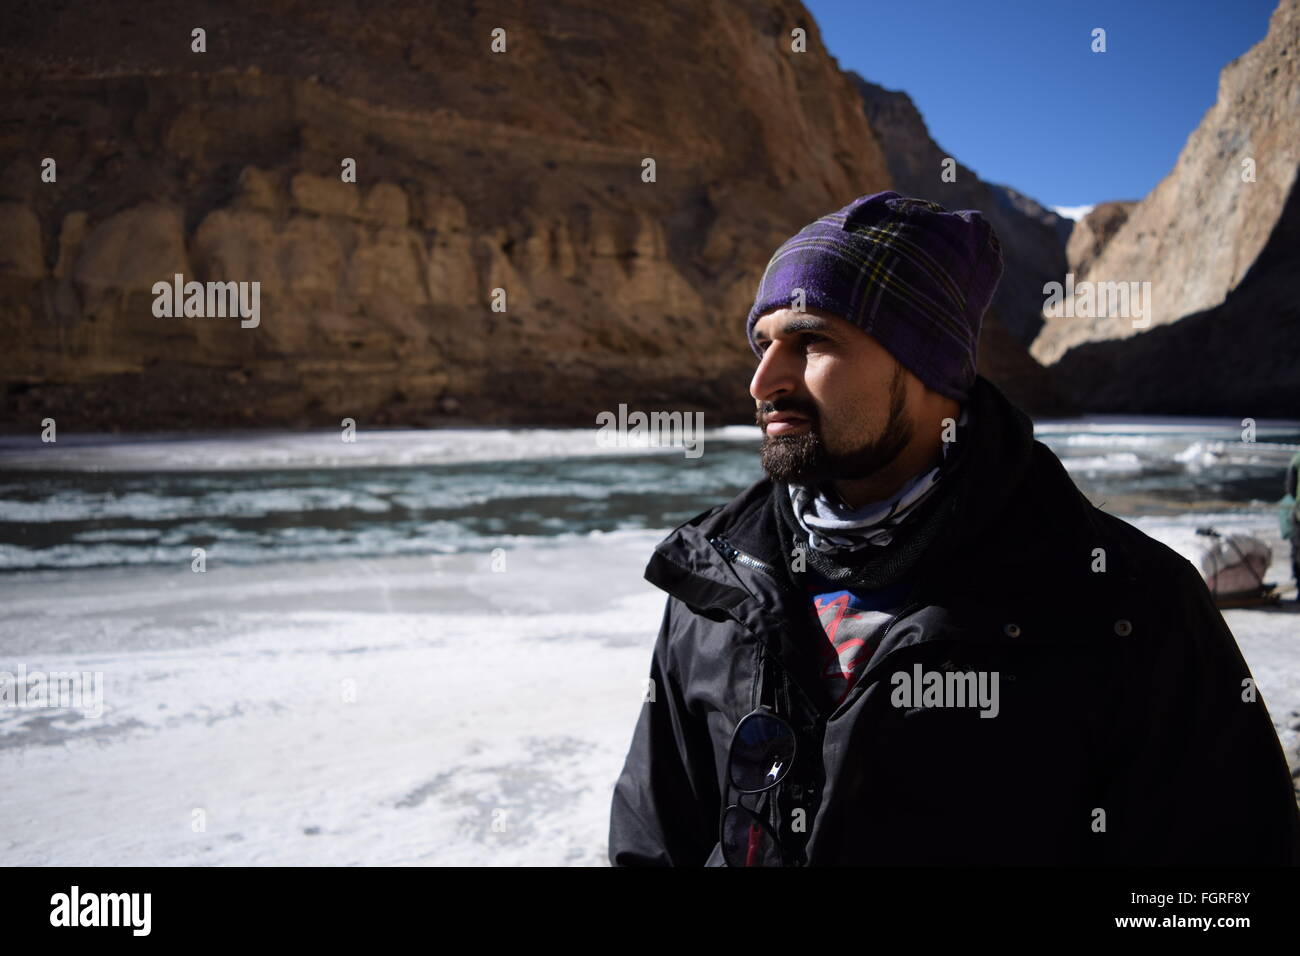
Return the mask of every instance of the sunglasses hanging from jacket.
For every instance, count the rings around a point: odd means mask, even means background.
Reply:
[[[801,810],[801,830],[806,828],[807,807],[787,807],[787,790],[796,790],[795,802],[799,804],[811,788],[792,786],[792,770],[799,747],[795,729],[781,713],[791,714],[789,678],[782,670],[781,682],[768,682],[770,662],[766,649],[760,649],[758,704],[739,721],[732,735],[727,757],[725,806],[720,823],[720,841],[723,858],[727,866],[791,866],[803,864],[802,841],[793,840],[791,828],[786,825],[785,816]],[[764,702],[766,687],[772,686],[772,705]],[[735,802],[729,802],[733,791],[737,794]]]

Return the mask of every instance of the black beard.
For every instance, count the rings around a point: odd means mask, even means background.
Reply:
[[[894,461],[912,440],[913,428],[904,415],[905,399],[900,365],[891,381],[889,417],[883,433],[878,439],[845,454],[832,454],[826,448],[816,428],[816,421],[812,419],[806,432],[791,436],[764,436],[760,451],[760,463],[771,480],[784,483],[814,486],[836,480],[845,480],[870,477]]]

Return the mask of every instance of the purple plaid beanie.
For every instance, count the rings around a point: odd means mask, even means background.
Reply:
[[[1000,243],[990,224],[977,210],[948,211],[936,203],[887,191],[856,199],[848,205],[809,224],[777,250],[768,263],[748,318],[746,333],[754,353],[762,357],[753,337],[754,324],[764,313],[779,308],[794,308],[796,290],[803,290],[804,304],[830,312],[866,331],[930,389],[963,402],[976,376],[976,353],[982,317],[993,296],[1003,268]]]

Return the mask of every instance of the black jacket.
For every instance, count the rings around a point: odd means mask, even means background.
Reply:
[[[645,574],[669,595],[650,667],[652,699],[644,703],[612,802],[609,855],[613,865],[723,865],[718,842],[720,814],[736,793],[723,788],[731,730],[758,701],[757,676],[766,656],[770,682],[788,687],[787,717],[801,736],[794,766],[769,808],[793,864],[1294,864],[1300,861],[1300,816],[1279,740],[1242,656],[1199,573],[1181,555],[1086,501],[1049,448],[1033,439],[1031,421],[982,376],[973,388],[969,468],[958,488],[953,524],[926,552],[909,603],[891,622],[849,696],[833,710],[814,663],[824,635],[807,595],[791,585],[776,525],[773,482],[763,479],[735,498],[680,525],[656,547]],[[1000,713],[989,720],[971,708],[893,707],[891,675],[920,663],[925,671],[973,670],[1000,674]]]

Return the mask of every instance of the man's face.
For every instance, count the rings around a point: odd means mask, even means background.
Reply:
[[[754,338],[763,355],[749,389],[757,403],[756,422],[765,430],[760,456],[763,468],[774,481],[811,485],[829,481],[868,478],[893,461],[913,438],[913,425],[908,413],[910,386],[921,385],[879,343],[851,323],[811,306],[804,313],[785,308],[766,313],[755,323]]]

